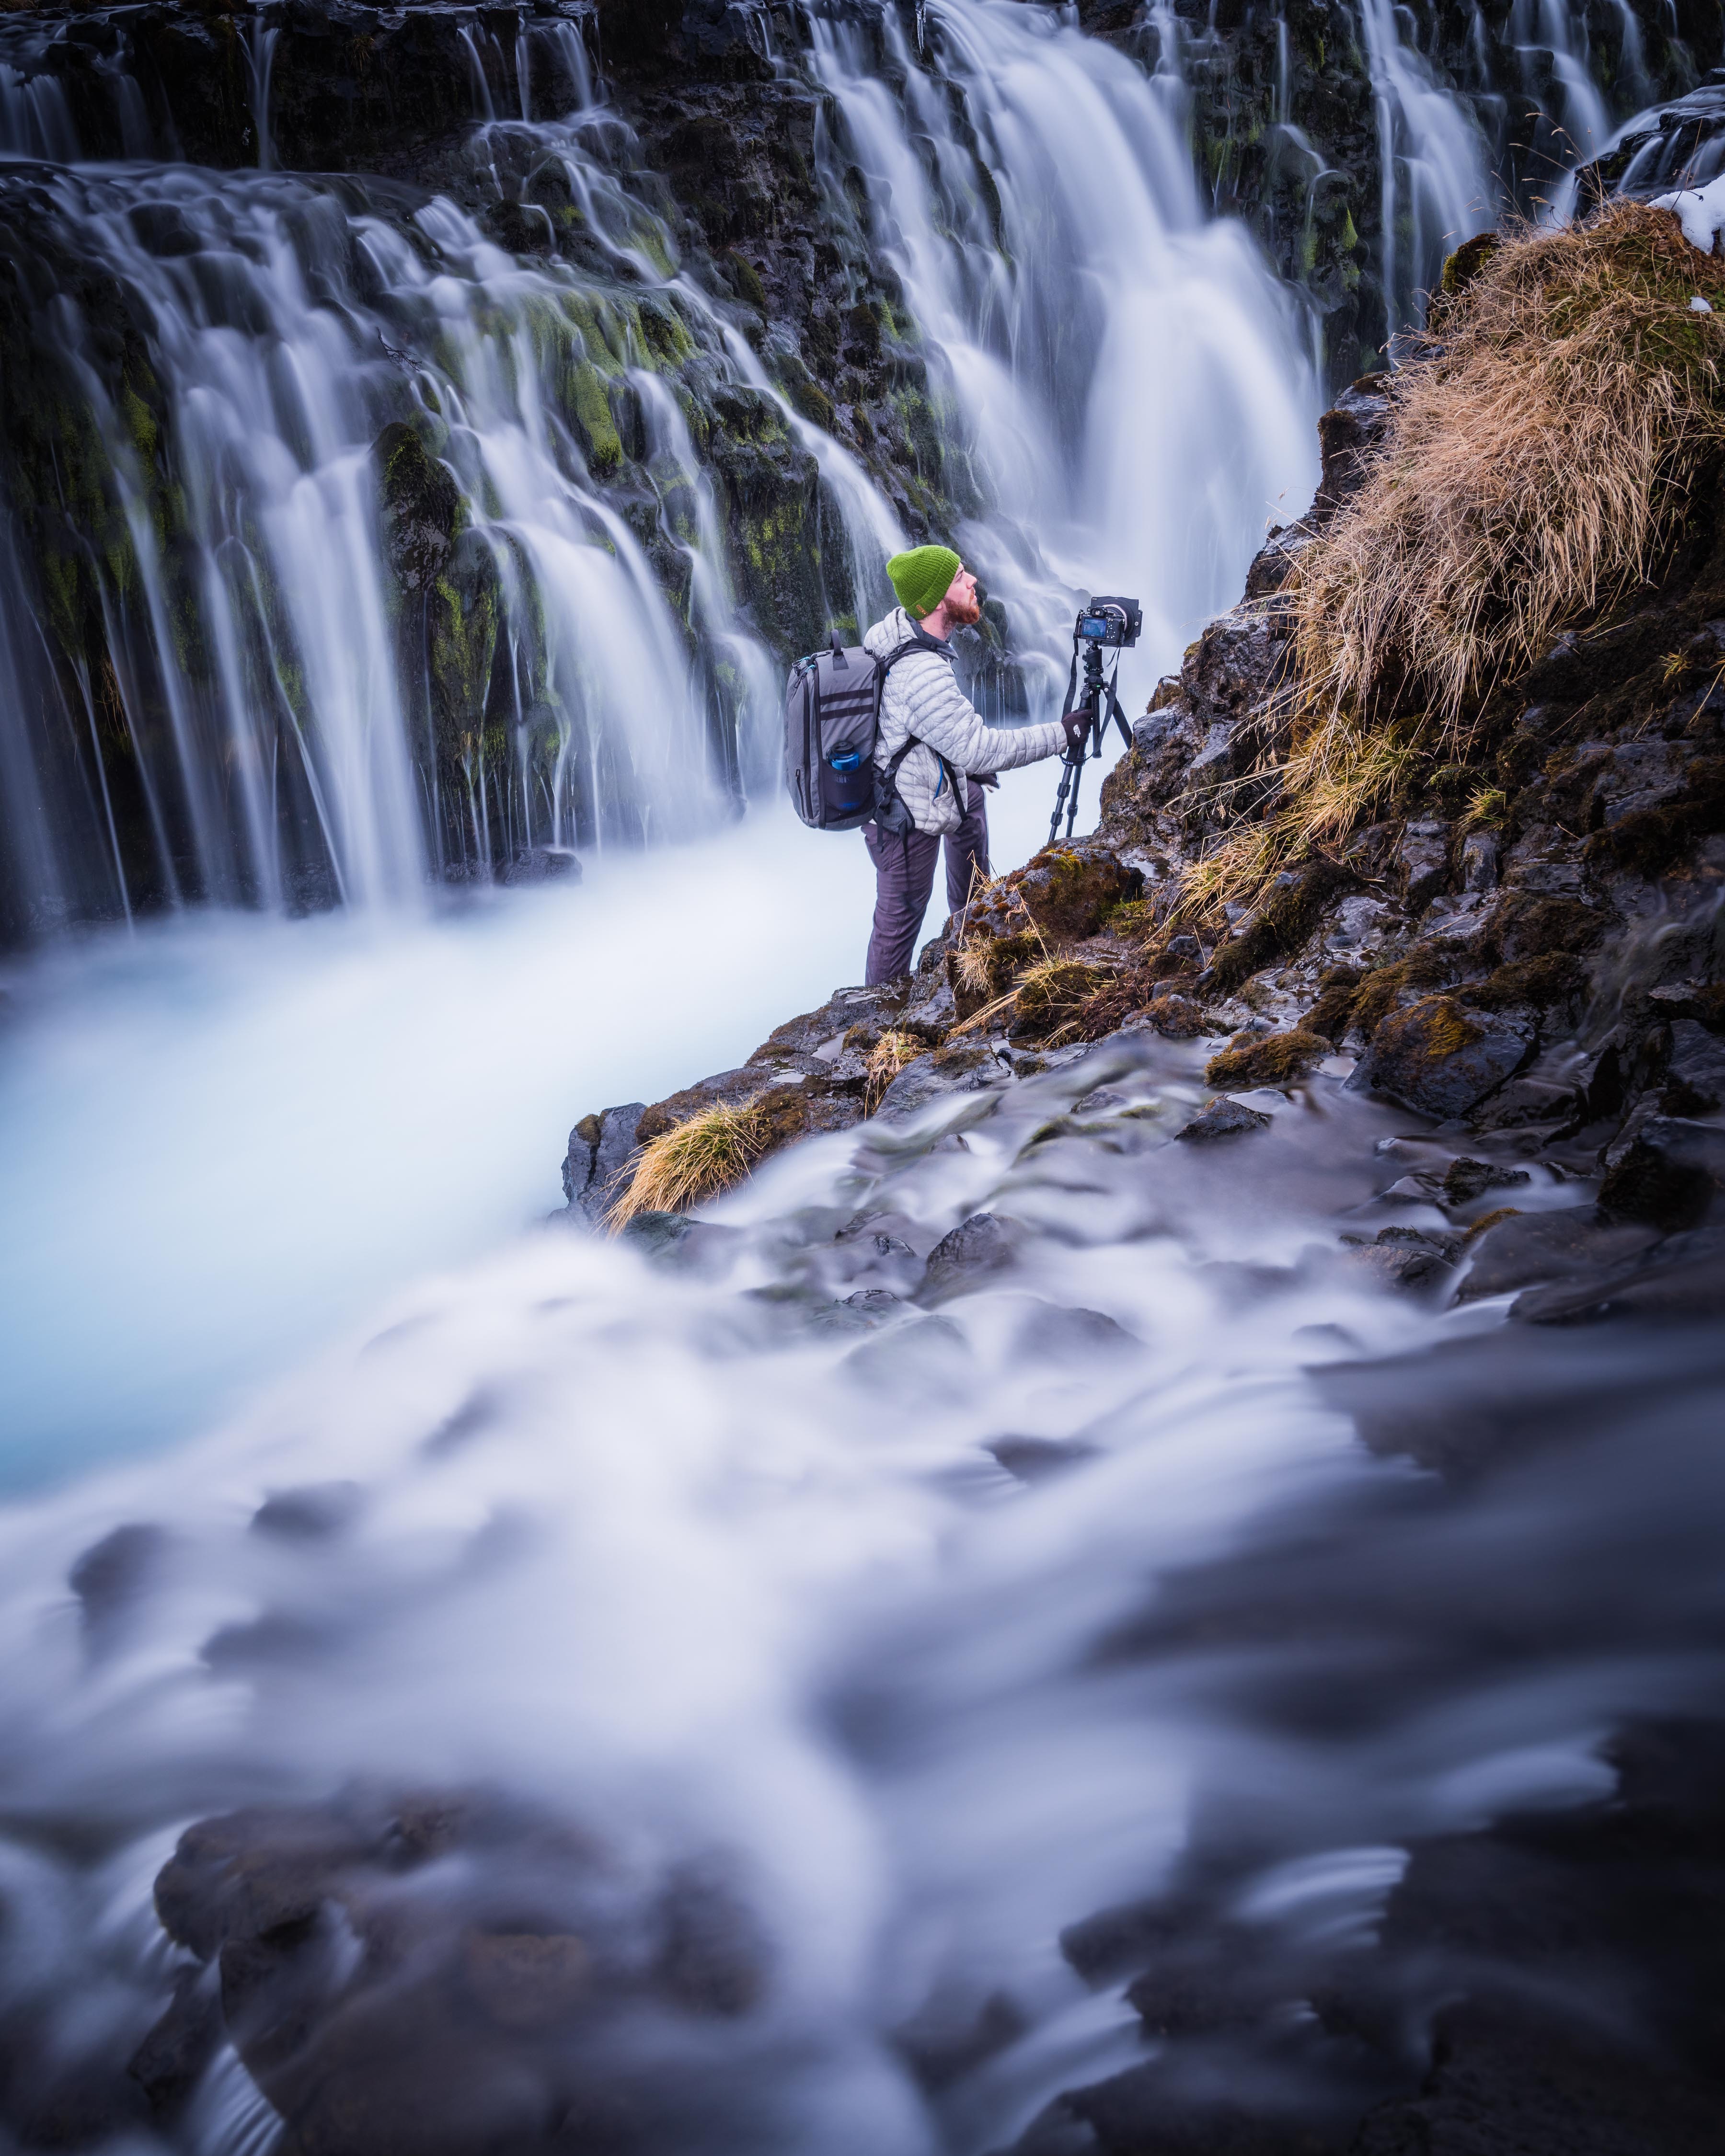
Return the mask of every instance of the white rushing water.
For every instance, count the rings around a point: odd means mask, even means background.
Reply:
[[[936,357],[946,413],[968,448],[980,501],[955,542],[1009,606],[1028,655],[1040,660],[1040,698],[1064,681],[1073,606],[1098,590],[1140,597],[1147,620],[1140,668],[1166,672],[1204,620],[1232,602],[1266,525],[1302,510],[1317,475],[1312,425],[1318,405],[1306,321],[1240,226],[1203,214],[1177,99],[1111,48],[1086,38],[1054,13],[994,0],[932,0],[920,14],[931,58],[917,59],[894,11],[814,20],[815,65],[843,113],[843,141],[829,143],[824,180],[834,217],[854,217],[842,161],[853,157],[867,198],[871,235],[900,274],[911,316]]]
[[[1609,1791],[1599,1742],[1624,1712],[1681,1707],[1717,1682],[1712,1659],[1566,1628],[1584,1580],[1627,1593],[1660,1550],[1660,1609],[1676,1623],[1713,1575],[1676,1523],[1717,1503],[1701,1407],[1638,1415],[1626,1451],[1568,1447],[1470,1514],[1358,1446],[1322,1373],[1441,1344],[1448,1358],[1386,1369],[1378,1399],[1469,1418],[1504,1375],[1461,1376],[1499,1322],[1490,1309],[1442,1318],[1348,1274],[1332,1237],[1376,1183],[1370,1145],[1394,1120],[1322,1082],[1243,1152],[1168,1145],[1199,1094],[1195,1049],[1149,1042],[1015,1090],[939,1102],[915,1124],[816,1140],[714,1212],[723,1240],[691,1270],[656,1270],[624,1245],[550,1233],[470,1270],[423,1282],[203,1444],[0,1515],[6,1716],[0,1817],[79,1821],[74,1849],[0,1840],[11,1907],[3,1980],[31,1989],[54,2036],[43,2076],[125,2060],[162,2007],[176,1969],[151,1915],[151,1881],[188,1820],[235,1805],[501,1793],[524,1813],[449,1866],[389,1875],[390,1937],[467,1921],[508,1932],[523,1893],[554,1933],[572,1892],[626,2016],[583,2051],[584,2003],[521,2064],[519,2017],[440,2061],[414,2000],[392,2020],[390,1958],[353,1942],[305,1994],[311,2082],[260,2039],[256,2071],[316,2110],[321,2033],[351,2014],[366,2067],[348,2102],[402,2070],[461,2107],[462,2131],[529,2144],[552,2085],[631,2107],[655,2149],[975,2155],[1004,2146],[1058,2090],[1151,2057],[1116,1984],[1082,1982],[1056,1943],[1076,1917],[1166,1892],[1201,1839],[1259,1955],[1364,1953],[1413,1838]],[[752,2005],[716,2022],[644,1997],[655,1883],[692,1865],[726,1881],[729,1947],[750,1956]],[[982,1207],[1029,1232],[1015,1274],[961,1281],[934,1316],[890,1299],[921,1270],[911,1255]],[[1615,1337],[1524,1346],[1517,1379],[1558,1389],[1574,1432],[1624,1383]],[[185,2119],[150,2145],[237,2156],[259,2117],[229,2053],[218,2051]],[[1295,1592],[1343,1612],[1288,1640],[1280,1599]],[[1047,1123],[1101,1078],[1111,1090],[1050,1137]],[[1180,1611],[1208,1567],[1235,1598]],[[954,2062],[919,2085],[906,2061],[946,2046]]]
[[[0,1178],[12,1229],[0,1261],[0,1356],[9,1380],[0,1486],[65,1479],[110,1455],[189,1435],[240,1379],[272,1370],[404,1279],[501,1241],[560,1204],[558,1151],[574,1120],[617,1099],[657,1096],[747,1055],[790,1010],[819,1003],[834,981],[860,977],[872,876],[860,848],[801,849],[778,815],[691,845],[595,860],[583,885],[519,891],[408,923],[331,916],[277,925],[223,916],[157,923],[41,960],[11,976],[0,1042]]]

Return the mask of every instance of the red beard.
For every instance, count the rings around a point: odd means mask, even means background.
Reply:
[[[975,625],[981,619],[981,607],[975,598],[963,599],[949,595],[943,605],[949,621],[954,626]]]

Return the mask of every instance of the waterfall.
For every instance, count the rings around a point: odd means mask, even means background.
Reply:
[[[1046,712],[1062,680],[1074,602],[1098,588],[1143,598],[1145,668],[1166,670],[1205,618],[1231,600],[1265,524],[1298,513],[1314,476],[1311,427],[1325,362],[1317,307],[1278,280],[1240,223],[1209,214],[1194,172],[1180,23],[1158,5],[1153,73],[1050,10],[998,0],[850,1],[810,17],[807,55],[747,17],[760,64],[819,84],[817,175],[834,228],[896,280],[896,405],[912,470],[868,470],[866,440],[824,424],[793,330],[768,322],[757,350],[704,255],[691,262],[629,128],[603,102],[578,23],[526,15],[444,24],[450,79],[465,82],[472,133],[449,199],[374,180],[284,173],[272,97],[292,18],[259,9],[244,24],[231,86],[255,172],[219,177],[177,160],[181,146],[130,19],[0,22],[0,217],[25,284],[4,334],[18,398],[0,526],[21,572],[0,645],[2,936],[198,899],[267,906],[418,903],[427,878],[491,877],[590,846],[686,833],[775,790],[774,680],[787,654],[885,604],[884,557],[927,523],[973,557],[993,597],[973,690],[991,716]],[[1518,0],[1497,28],[1476,9],[1451,87],[1421,12],[1358,0],[1381,167],[1378,271],[1392,333],[1417,316],[1448,249],[1601,140],[1609,118],[1583,14],[1561,0]],[[1304,177],[1307,241],[1325,158],[1296,118],[1294,51],[1283,14],[1267,62],[1268,123]],[[1613,54],[1615,110],[1647,80],[1648,47],[1625,0]],[[746,466],[772,470],[774,559],[756,542]]]
[[[1049,13],[990,0],[928,0],[927,62],[917,57],[891,8],[814,19],[814,66],[842,114],[842,128],[825,140],[824,179],[834,218],[866,217],[870,238],[898,271],[910,314],[937,365],[941,422],[968,455],[970,485],[954,540],[1006,604],[1037,706],[1064,680],[1074,600],[1099,589],[1142,597],[1148,663],[1167,669],[1204,619],[1230,600],[1267,521],[1303,508],[1316,468],[1310,444],[1317,392],[1301,312],[1238,226],[1204,218],[1170,87]]]
[[[74,637],[8,637],[3,707],[10,843],[34,919],[195,896],[280,907],[329,896],[352,903],[413,903],[427,872],[490,874],[525,850],[676,835],[711,822],[727,796],[772,785],[774,669],[737,609],[720,519],[682,413],[723,391],[747,426],[784,440],[792,421],[711,301],[679,273],[670,232],[612,168],[631,138],[600,105],[554,125],[492,124],[475,137],[475,157],[521,178],[521,245],[564,224],[583,235],[591,272],[511,258],[465,210],[365,182],[87,166],[33,176],[19,211],[33,234],[112,283],[141,344],[116,366],[106,325],[69,293],[54,295],[40,335],[59,377],[61,421],[88,429],[77,449],[85,496],[59,506],[90,526],[70,566],[100,654],[93,665]],[[119,736],[135,816],[121,838],[98,803],[105,760],[84,752],[92,732]],[[253,66],[266,162],[268,44]],[[881,546],[871,532],[860,554],[877,578]],[[36,618],[65,629],[40,588]]]
[[[1502,205],[1502,192],[1489,176],[1487,143],[1471,112],[1452,92],[1438,85],[1418,49],[1403,42],[1399,11],[1391,0],[1360,0],[1361,18],[1371,74],[1378,136],[1381,203],[1381,279],[1389,334],[1424,317],[1424,294],[1435,287],[1445,255],[1477,230],[1495,222]]]

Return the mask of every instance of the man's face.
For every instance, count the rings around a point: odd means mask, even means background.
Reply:
[[[957,625],[973,625],[980,620],[981,610],[977,597],[977,580],[973,573],[961,566],[945,596],[943,605],[949,621]]]

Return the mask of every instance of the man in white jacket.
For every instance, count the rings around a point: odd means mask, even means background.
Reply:
[[[980,619],[975,579],[950,548],[929,545],[894,556],[886,567],[901,604],[865,633],[863,647],[883,660],[909,642],[916,647],[891,665],[882,690],[875,762],[896,772],[896,789],[912,828],[897,834],[867,823],[863,834],[877,875],[877,896],[865,973],[869,986],[893,979],[909,971],[944,836],[949,913],[962,913],[973,886],[989,876],[985,798],[978,779],[1065,751],[1084,734],[1082,716],[1013,730],[988,727],[957,685],[948,638],[954,629]]]

